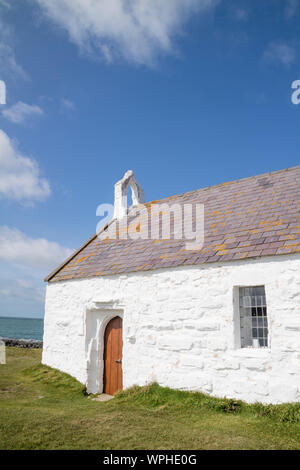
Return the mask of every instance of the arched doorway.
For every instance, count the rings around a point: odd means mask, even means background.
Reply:
[[[114,395],[117,391],[122,389],[123,385],[122,364],[122,319],[118,316],[109,321],[106,327],[104,337],[104,385],[103,392],[110,395]]]

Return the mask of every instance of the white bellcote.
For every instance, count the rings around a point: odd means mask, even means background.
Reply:
[[[128,186],[130,186],[132,193],[132,207],[144,203],[144,192],[138,183],[136,179],[132,170],[128,170],[124,175],[122,179],[115,184],[114,203],[114,218],[118,219],[122,219],[128,212],[128,202],[127,198]]]

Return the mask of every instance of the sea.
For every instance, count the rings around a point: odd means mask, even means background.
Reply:
[[[43,327],[44,323],[43,319],[30,318],[10,317],[0,317],[0,338],[26,339],[41,340],[43,339]]]

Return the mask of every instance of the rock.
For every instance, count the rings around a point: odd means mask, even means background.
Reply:
[[[43,346],[43,342],[39,340],[25,339],[17,339],[5,338],[1,338],[2,342],[3,340],[5,344],[7,347],[11,347],[30,348],[42,348]]]

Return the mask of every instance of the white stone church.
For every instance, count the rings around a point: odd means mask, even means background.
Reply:
[[[159,204],[201,204],[204,208],[204,242],[200,249],[187,250],[184,239],[156,237],[117,238],[103,237],[112,224],[118,225],[126,215],[134,221],[136,209],[144,204],[143,193],[132,172],[128,172],[115,186],[115,208],[113,220],[101,230],[102,236],[93,236],[67,260],[47,277],[43,363],[70,374],[87,386],[87,392],[113,394],[119,389],[156,382],[163,386],[207,393],[214,396],[241,399],[248,402],[279,403],[300,401],[300,166],[201,189],[144,205],[150,211]],[[132,206],[127,208],[127,189],[132,189]]]

